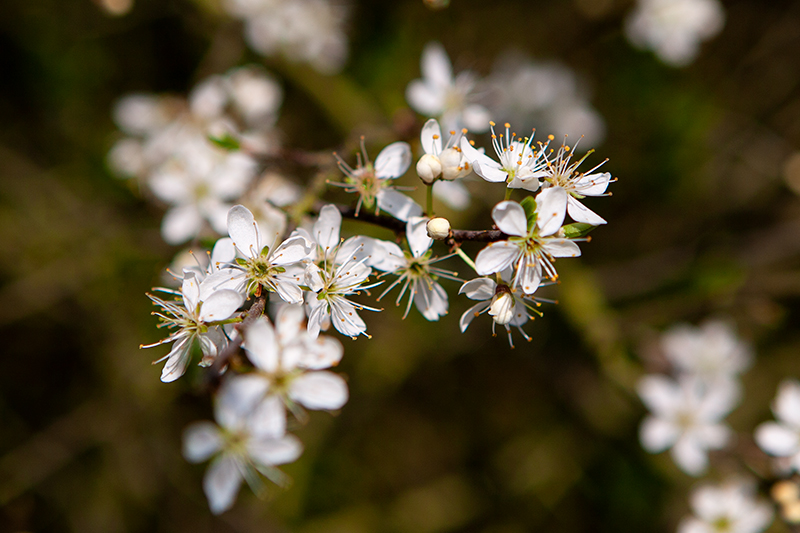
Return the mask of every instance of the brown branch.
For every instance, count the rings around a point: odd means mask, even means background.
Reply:
[[[208,371],[207,376],[207,383],[209,388],[215,389],[219,386],[223,371],[230,361],[237,353],[243,341],[243,337],[244,331],[263,315],[266,307],[267,299],[267,291],[263,291],[247,311],[243,320],[235,325],[235,329],[236,335],[231,339],[229,343],[217,356]]]
[[[453,229],[450,236],[446,241],[449,245],[451,240],[458,243],[466,241],[481,242],[494,242],[508,239],[509,236],[501,231],[496,229],[488,230],[463,230]]]

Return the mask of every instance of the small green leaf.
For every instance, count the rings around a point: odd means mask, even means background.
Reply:
[[[528,196],[519,203],[523,208],[525,212],[526,216],[527,224],[527,228],[530,233],[536,221],[536,202],[534,196]]]
[[[569,224],[562,227],[563,232],[565,237],[571,239],[575,239],[583,237],[593,230],[596,226],[584,223],[572,223],[574,224]]]
[[[214,144],[225,150],[230,151],[240,151],[240,144],[238,140],[229,133],[226,133],[220,137],[216,137],[212,135],[208,135],[208,140]]]

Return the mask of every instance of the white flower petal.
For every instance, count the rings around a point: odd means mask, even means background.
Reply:
[[[553,238],[547,240],[542,246],[542,249],[550,255],[554,257],[577,257],[581,255],[581,251],[577,244],[569,239]]]
[[[551,235],[557,232],[561,227],[566,213],[567,195],[566,191],[561,187],[550,187],[541,191],[536,197],[537,209],[537,223],[540,235],[545,236]]]
[[[227,379],[218,392],[214,406],[215,419],[219,425],[229,431],[240,432],[244,430],[250,422],[248,419],[267,393],[270,385],[268,380],[254,373],[236,375]]]
[[[781,457],[787,457],[796,454],[800,449],[800,433],[785,426],[772,422],[766,422],[757,427],[755,433],[755,439],[760,448],[767,453],[774,456]]]
[[[176,341],[167,357],[166,363],[162,371],[160,380],[165,383],[172,382],[176,380],[184,374],[189,361],[192,343],[192,336],[184,337]]]
[[[352,337],[358,336],[366,331],[366,325],[357,312],[354,306],[349,302],[342,298],[338,298],[330,303],[331,311],[331,322],[338,331],[343,334]]]
[[[643,448],[651,453],[658,453],[667,449],[675,443],[680,436],[680,429],[674,424],[665,420],[653,417],[647,417],[642,423],[640,430],[640,440]]]
[[[521,205],[516,202],[510,201],[504,201],[497,204],[492,211],[492,218],[499,229],[508,235],[519,236],[527,236],[527,221],[525,212]]]
[[[280,350],[274,330],[272,326],[268,321],[266,317],[262,316],[246,329],[244,336],[244,348],[247,353],[250,360],[259,369],[270,373],[276,371],[280,363],[279,358]]]
[[[438,321],[439,318],[447,314],[448,310],[448,300],[446,291],[442,288],[440,284],[432,280],[422,279],[415,286],[417,292],[414,297],[414,302],[417,308],[424,317],[430,321]]]
[[[336,374],[326,371],[314,371],[303,374],[291,381],[288,393],[289,397],[309,409],[316,410],[322,409],[333,410],[341,408],[347,401],[349,396],[347,386],[344,380]]]
[[[421,68],[422,74],[426,82],[436,87],[450,87],[453,83],[453,75],[451,62],[443,46],[437,42],[429,42],[423,50],[421,57]]]
[[[465,331],[473,319],[477,317],[482,311],[490,306],[490,301],[484,301],[474,305],[464,312],[460,318],[459,324],[462,333]]]
[[[286,429],[286,414],[283,401],[278,395],[269,395],[259,402],[253,410],[247,415],[247,423],[250,434],[255,438],[264,439],[270,439],[279,438],[285,435]]]
[[[422,215],[422,207],[409,197],[395,190],[383,188],[376,195],[379,209],[388,213],[401,221],[406,221],[412,217]]]
[[[259,256],[261,250],[260,241],[257,226],[252,213],[249,209],[241,205],[237,205],[232,207],[228,213],[228,232],[236,247],[243,256],[247,258]]]
[[[206,472],[203,482],[204,491],[208,500],[210,509],[213,514],[219,514],[229,509],[235,501],[242,479],[240,468],[244,468],[235,456],[228,454],[223,454],[212,463]]]
[[[427,230],[427,222],[429,218],[420,216],[418,217],[410,217],[406,225],[406,237],[408,241],[409,247],[414,257],[419,258],[430,249],[433,241],[428,235]]]
[[[210,422],[195,422],[187,427],[184,431],[183,436],[183,455],[185,459],[191,463],[196,463],[203,462],[222,449],[223,440],[218,427],[214,424]]]
[[[162,221],[161,230],[162,236],[168,244],[175,245],[183,243],[189,240],[198,234],[202,228],[203,220],[195,204],[187,204],[174,207],[168,210]]]
[[[269,439],[249,441],[247,447],[248,453],[253,460],[265,466],[279,465],[289,463],[294,461],[302,454],[303,448],[302,443],[295,437],[291,435],[287,435],[279,439]]]
[[[207,297],[202,306],[198,319],[205,323],[229,319],[235,313],[244,302],[244,296],[239,292],[227,289],[223,289],[214,292]]]
[[[607,222],[601,217],[586,207],[574,198],[571,196],[567,196],[567,211],[570,217],[576,222],[590,224],[595,226],[605,224]]]
[[[795,380],[784,380],[780,385],[773,407],[773,411],[778,419],[796,429],[800,430],[800,383]]]
[[[341,213],[334,205],[326,205],[320,211],[318,219],[313,226],[312,235],[318,244],[326,254],[329,250],[333,250],[339,243],[340,230],[342,221]]]
[[[442,152],[442,135],[440,125],[436,119],[429,119],[422,128],[420,136],[422,147],[426,154],[437,156]]]
[[[465,126],[471,131],[479,133],[486,132],[489,128],[489,124],[491,117],[490,113],[484,106],[477,104],[472,104],[466,106],[463,110],[463,114],[462,119]]]
[[[684,436],[678,440],[674,447],[669,451],[677,466],[686,473],[693,476],[700,476],[705,472],[708,466],[708,462],[707,451],[692,439],[688,438]]]
[[[412,158],[410,146],[405,142],[399,141],[386,146],[379,154],[374,163],[375,177],[382,179],[387,179],[396,178],[403,175],[408,169],[411,163]]]
[[[436,198],[444,202],[450,208],[457,211],[465,210],[469,206],[471,198],[469,191],[466,187],[460,180],[452,181],[440,181],[434,183],[433,194]]]
[[[464,283],[459,290],[459,294],[464,294],[469,298],[475,300],[490,300],[494,295],[497,284],[494,280],[487,278],[475,278]]]
[[[194,313],[200,301],[201,295],[200,285],[197,279],[197,274],[193,271],[188,269],[184,269],[181,290],[185,308],[191,313]]]
[[[508,241],[498,241],[490,244],[478,253],[475,262],[477,274],[486,275],[493,273],[502,271],[510,266],[521,256],[522,252],[519,246]]]
[[[410,82],[407,87],[406,92],[406,99],[410,106],[422,115],[430,117],[440,115],[443,111],[445,92],[442,88],[433,87],[422,80],[418,79]]]

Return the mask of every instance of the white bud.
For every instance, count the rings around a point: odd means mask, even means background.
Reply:
[[[462,153],[455,148],[451,148],[444,149],[439,156],[442,168],[442,178],[451,181],[458,178],[463,177],[470,173],[471,168],[469,164],[464,158]]]
[[[430,185],[442,174],[442,164],[436,156],[430,154],[426,154],[421,157],[416,166],[417,173],[424,183]]]
[[[493,298],[488,313],[497,324],[504,325],[508,324],[512,319],[514,315],[515,302],[513,297],[510,292],[504,291],[496,293]]]
[[[449,236],[451,227],[449,222],[446,218],[440,217],[434,217],[428,221],[426,226],[428,235],[431,238],[435,240],[444,240]]]

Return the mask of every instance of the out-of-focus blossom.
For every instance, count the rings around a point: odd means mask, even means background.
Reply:
[[[800,472],[800,383],[796,380],[785,380],[780,384],[777,395],[772,406],[772,410],[778,422],[766,422],[759,425],[755,432],[755,439],[758,445],[767,453],[774,456],[788,459],[791,469]]]
[[[482,132],[488,130],[489,114],[486,108],[477,102],[477,88],[479,80],[476,74],[470,71],[463,71],[454,77],[451,61],[441,44],[433,42],[427,44],[422,52],[421,64],[422,78],[411,81],[406,90],[406,99],[411,107],[424,116],[438,119],[445,129],[459,131],[465,127],[476,132]]]
[[[661,338],[661,346],[665,356],[680,373],[697,376],[707,381],[714,381],[718,379],[734,379],[750,367],[753,359],[752,348],[738,337],[729,323],[716,320],[711,320],[699,327],[695,327],[685,324],[674,326],[664,333]]]
[[[647,48],[653,50],[663,62],[676,67],[684,66],[692,62],[698,53],[701,42],[712,38],[723,29],[725,18],[725,12],[718,0],[639,0],[636,7],[626,20],[625,33],[631,43],[640,48]]]
[[[693,491],[690,498],[690,503],[694,516],[685,518],[678,527],[677,533],[758,533],[764,531],[773,520],[773,511],[769,502],[757,500],[755,496],[755,486],[751,483],[740,480],[730,480],[720,486],[703,485]]]
[[[217,424],[209,422],[196,422],[185,428],[183,440],[183,455],[189,462],[198,463],[215,456],[204,477],[203,486],[212,513],[219,514],[229,509],[234,504],[242,479],[246,480],[256,494],[264,493],[264,485],[259,473],[277,484],[286,485],[287,477],[275,466],[295,461],[302,452],[302,445],[296,437],[285,433],[286,425],[285,414],[278,398],[259,403],[261,390],[250,382],[238,381],[228,381],[222,387],[215,401],[215,417]]]
[[[262,55],[269,56],[279,54],[291,61],[308,63],[318,71],[327,74],[337,73],[344,66],[348,55],[348,44],[344,29],[347,13],[343,6],[328,0],[226,0],[223,5],[229,13],[245,21],[245,37],[250,47]]]
[[[569,66],[556,61],[540,61],[529,59],[518,53],[508,52],[501,57],[486,82],[490,96],[490,112],[500,122],[519,122],[536,125],[538,131],[560,137],[568,135],[574,139],[582,135],[589,144],[596,145],[602,142],[605,136],[605,121],[598,111],[589,103],[586,86]]]
[[[642,423],[640,434],[641,445],[651,453],[657,453],[670,449],[671,456],[679,468],[690,475],[697,476],[706,471],[708,463],[707,451],[721,449],[729,442],[732,435],[730,429],[721,422],[737,404],[740,390],[730,381],[723,381],[710,384],[693,377],[683,376],[677,382],[663,376],[649,375],[641,379],[637,388],[640,397],[651,413]]]

